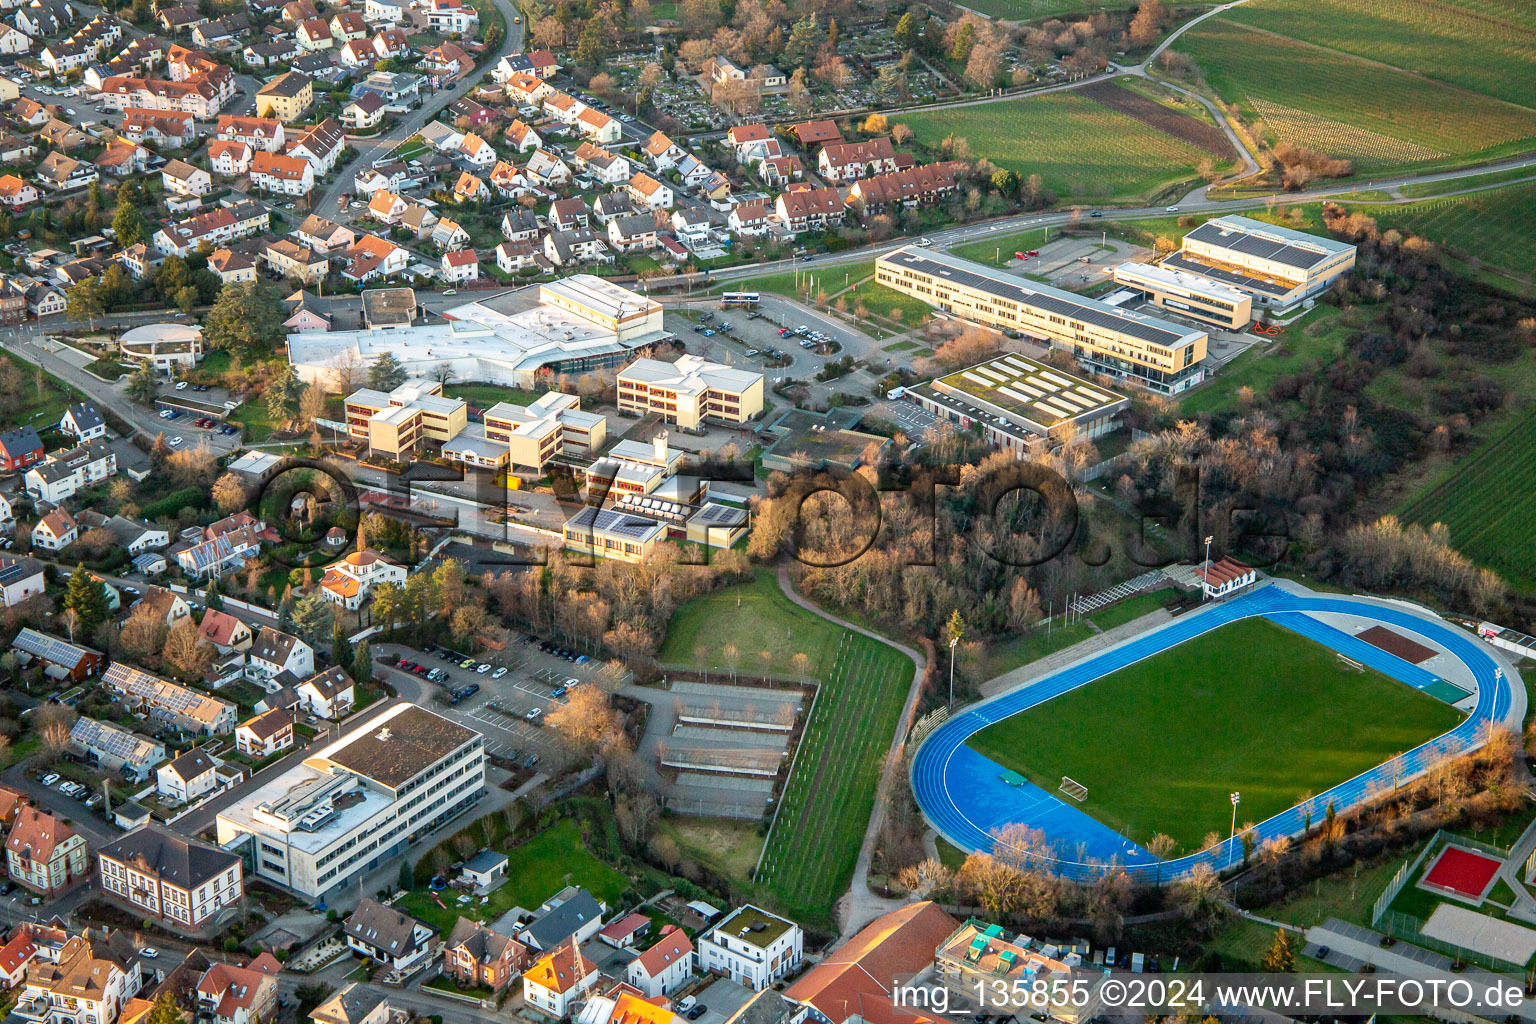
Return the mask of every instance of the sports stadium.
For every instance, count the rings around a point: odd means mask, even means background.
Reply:
[[[1527,699],[1502,654],[1468,632],[1409,602],[1316,593],[1289,581],[1270,581],[1239,596],[1217,602],[952,715],[926,735],[913,758],[911,779],[918,804],[934,830],[963,851],[993,852],[1000,831],[1021,825],[1035,831],[1031,860],[1066,877],[1092,879],[1115,865],[1145,879],[1175,877],[1202,863],[1223,869],[1242,860],[1245,831],[1252,846],[1302,833],[1332,811],[1341,814],[1411,780],[1441,759],[1474,751],[1485,743],[1491,727],[1521,728]]]

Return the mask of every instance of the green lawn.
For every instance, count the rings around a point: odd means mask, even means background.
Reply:
[[[1083,810],[1143,845],[1158,831],[1171,835],[1185,853],[1198,849],[1207,832],[1227,833],[1231,818],[1230,791],[1242,793],[1239,821],[1261,821],[1292,806],[1305,794],[1318,793],[1454,727],[1462,716],[1453,708],[1374,671],[1354,672],[1340,665],[1334,652],[1265,619],[1246,619],[1222,627],[983,730],[969,741],[975,749],[1054,793],[1064,775],[1089,787]]]
[[[899,120],[914,131],[917,141],[935,148],[948,136],[966,140],[972,154],[1023,175],[1040,174],[1046,188],[1065,199],[1101,200],[1147,198],[1174,184],[1192,180],[1206,153],[1194,146],[1088,98],[1067,91],[966,107],[903,114]]]
[[[732,281],[716,287],[716,291],[747,291],[768,292],[806,301],[818,292],[825,291],[829,297],[850,285],[874,274],[873,259],[844,265],[838,264],[800,272],[788,271]]]
[[[500,402],[521,406],[528,406],[542,396],[540,392],[487,383],[464,383],[445,386],[444,393],[449,397],[458,398],[482,408],[489,408]]]
[[[995,266],[1005,266],[1012,260],[1014,251],[1039,249],[1047,240],[1047,229],[1031,229],[1026,231],[987,237],[980,240],[954,246],[949,250],[956,256]]]
[[[79,400],[79,395],[57,378],[10,353],[0,353],[0,357],[17,370],[19,386],[15,397],[4,402],[4,408],[0,410],[0,423],[6,428],[31,425],[41,433],[51,426],[56,426],[68,405]]]
[[[728,819],[706,818],[679,815],[666,818],[658,823],[657,832],[672,838],[684,855],[744,886],[749,886],[764,844],[757,822]]]
[[[763,570],[752,581],[689,602],[675,614],[659,659],[691,665],[707,664],[716,672],[728,666],[727,643],[736,647],[741,671],[762,672],[758,651],[769,651],[769,664],[777,671],[792,670],[795,653],[806,654],[810,673],[820,680],[819,694],[798,750],[794,773],[781,793],[776,821],[757,877],[758,889],[773,905],[798,919],[825,928],[831,925],[833,903],[847,888],[871,812],[884,757],[896,730],[914,668],[909,660],[894,648],[849,631],[797,607],[780,592],[775,575]]]
[[[1434,4],[1405,0],[1258,0],[1233,8],[1224,18],[1397,67],[1518,104],[1533,104],[1531,42],[1536,33],[1535,7],[1506,0],[1443,0]]]
[[[508,881],[491,893],[489,903],[482,905],[477,900],[465,905],[457,904],[454,890],[433,893],[422,887],[406,895],[396,904],[399,909],[448,932],[460,916],[489,922],[516,905],[533,910],[568,884],[580,885],[611,907],[616,907],[629,883],[628,877],[596,858],[584,844],[578,819],[564,819],[515,848],[504,850],[509,856]]]
[[[1194,58],[1223,100],[1237,104],[1263,120],[1274,136],[1355,162],[1357,170],[1420,164],[1448,164],[1524,151],[1536,137],[1536,110],[1520,107],[1340,52],[1242,25],[1223,16],[1207,20],[1181,37],[1174,46]],[[1528,70],[1523,83],[1511,82],[1511,87],[1530,92]],[[1292,30],[1304,31],[1293,18],[1288,24]]]
[[[1188,417],[1202,412],[1225,413],[1237,409],[1241,388],[1250,386],[1257,395],[1267,395],[1278,377],[1331,362],[1346,352],[1348,338],[1357,329],[1344,324],[1338,307],[1320,306],[1299,322],[1286,327],[1278,338],[1258,340],[1246,351],[1221,368],[1211,380],[1181,399],[1180,409]]]
[[[876,282],[872,276],[860,282],[839,298],[846,301],[848,311],[856,313],[861,304],[870,314],[891,320],[904,326],[917,326],[926,320],[933,310],[932,305]]]
[[[1398,511],[1405,520],[1427,526],[1442,522],[1449,528],[1451,543],[1469,557],[1497,571],[1510,584],[1527,589],[1536,586],[1536,546],[1531,543],[1531,523],[1536,520],[1536,412],[1521,418],[1510,431],[1492,439],[1457,462],[1450,475],[1423,491]]]

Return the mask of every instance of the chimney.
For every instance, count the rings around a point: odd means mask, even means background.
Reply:
[[[654,451],[654,456],[658,462],[665,464],[667,459],[668,447],[668,431],[662,430],[656,436],[653,441]]]

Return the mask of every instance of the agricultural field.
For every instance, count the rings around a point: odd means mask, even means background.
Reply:
[[[1310,133],[1287,140],[1354,161],[1360,170],[1423,162],[1426,150],[1462,160],[1507,155],[1536,145],[1536,110],[1520,107],[1323,47],[1235,23],[1224,16],[1207,20],[1181,37],[1174,46],[1198,62],[1209,82],[1222,98],[1258,115],[1257,103],[1304,113],[1291,116],[1290,127]],[[1399,142],[1401,149],[1393,152],[1383,139]]]
[[[965,5],[979,13],[1004,20],[1027,21],[1062,16],[1091,14],[1106,9],[1134,9],[1136,4],[1127,0],[1105,4],[1087,0],[976,0]],[[1190,0],[1180,3],[1180,7],[1206,6],[1218,0]]]
[[[1529,280],[1536,275],[1536,252],[1530,241],[1536,234],[1536,182],[1468,194],[1429,199],[1414,204],[1362,207],[1361,211],[1375,217],[1381,229],[1395,228],[1422,236],[1456,254],[1488,264]]]
[[[1117,82],[1100,82],[1078,90],[1078,95],[1085,96],[1111,109],[1127,115],[1156,130],[1191,143],[1219,160],[1230,162],[1237,160],[1237,153],[1221,129],[1215,125],[1181,112],[1151,97],[1123,86]]]
[[[1523,0],[1447,0],[1441,3],[1418,0],[1252,0],[1222,16],[1229,20],[1403,69],[1525,107],[1532,105],[1532,52],[1536,47],[1536,8]]]
[[[1239,820],[1261,821],[1454,727],[1463,718],[1455,708],[1373,670],[1355,671],[1339,663],[1335,652],[1266,619],[1253,617],[1225,625],[989,727],[971,738],[971,747],[1054,793],[1063,775],[1089,787],[1082,810],[1143,845],[1158,831],[1170,835],[1184,853],[1199,849],[1208,832],[1228,833],[1233,789],[1243,794]],[[1170,752],[1199,750],[1198,758],[1171,757]]]
[[[1536,587],[1536,550],[1532,524],[1536,522],[1536,414],[1528,414],[1503,435],[1491,440],[1457,463],[1451,474],[1401,507],[1400,514],[1406,520],[1427,526],[1437,522],[1447,525],[1452,545],[1469,557],[1499,573],[1508,583],[1526,590]]]
[[[821,686],[796,757],[794,773],[780,795],[777,817],[756,880],[758,892],[780,910],[809,924],[830,928],[832,905],[849,883],[870,815],[885,753],[893,739],[912,678],[913,663],[894,648],[849,631],[800,608],[782,594],[773,573],[764,570],[750,583],[728,588],[687,603],[675,615],[658,658],[665,663],[706,666],[718,671],[730,666],[725,644],[735,645],[742,664],[761,672],[757,651],[769,652],[768,671],[792,672],[796,654],[803,653]]]
[[[1425,197],[1439,195],[1487,186],[1536,178],[1536,169],[1529,167],[1516,167],[1479,175],[1403,185],[1399,190],[1404,197]]]
[[[914,131],[917,141],[935,150],[947,136],[966,140],[972,154],[1024,175],[1041,174],[1045,187],[1063,198],[1108,200],[1151,197],[1171,185],[1192,180],[1209,154],[1192,141],[1152,127],[1127,114],[1074,93],[1061,92],[976,106],[902,115],[901,121]],[[1182,118],[1190,137],[1203,137],[1207,126],[1193,118]]]

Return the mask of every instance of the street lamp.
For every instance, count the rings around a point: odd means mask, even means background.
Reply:
[[[1229,868],[1235,860],[1235,849],[1234,845],[1235,835],[1235,822],[1238,806],[1240,802],[1240,792],[1235,791],[1230,794],[1230,798],[1232,806],[1232,822],[1231,831],[1229,834]]]
[[[960,638],[957,636],[951,638],[948,645],[950,650],[951,658],[951,669],[949,687],[949,697],[948,706],[952,709],[953,697],[953,687],[955,656],[955,650]]]
[[[1213,539],[1213,535],[1209,535],[1204,538],[1205,550],[1205,555],[1203,585],[1203,600],[1210,597],[1209,583],[1210,559],[1210,549]]]

